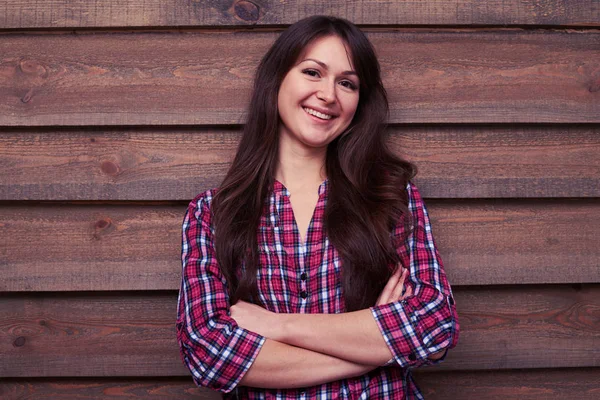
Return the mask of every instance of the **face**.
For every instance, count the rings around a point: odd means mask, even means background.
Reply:
[[[359,80],[350,61],[350,53],[342,40],[336,36],[327,36],[313,40],[304,50],[296,63],[283,79],[278,95],[278,108],[280,119],[280,140],[287,141],[305,148],[323,148],[340,135],[351,123],[359,102]]]

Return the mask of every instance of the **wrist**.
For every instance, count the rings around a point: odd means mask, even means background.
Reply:
[[[290,331],[290,327],[291,321],[290,314],[284,313],[276,314],[276,319],[272,325],[273,334],[274,338],[273,339],[279,342],[288,343],[289,337],[288,332]]]

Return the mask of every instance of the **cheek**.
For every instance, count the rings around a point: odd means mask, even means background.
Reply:
[[[353,98],[348,100],[346,104],[344,104],[344,109],[349,119],[352,119],[354,116],[358,107],[358,98]]]
[[[278,94],[278,113],[280,118],[285,118],[289,115],[291,106],[291,102],[290,91],[288,85],[282,85],[280,90]]]
[[[292,83],[288,83],[284,82],[281,87],[278,96],[278,106],[287,110],[293,108],[298,101],[301,94],[296,86]]]

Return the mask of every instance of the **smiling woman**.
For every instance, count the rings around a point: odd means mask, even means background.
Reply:
[[[326,36],[314,40],[304,50],[299,60],[286,75],[279,90],[278,107],[281,123],[279,140],[286,150],[298,147],[309,153],[315,148],[323,149],[349,127],[359,102],[358,78],[352,66],[347,47],[338,36]]]
[[[427,210],[412,180],[415,173],[411,164],[396,157],[387,147],[385,129],[388,106],[375,53],[367,38],[356,26],[340,18],[317,16],[301,20],[282,33],[258,66],[248,116],[236,156],[220,188],[201,193],[190,202],[183,221],[182,250],[182,278],[178,308],[177,329],[182,358],[197,384],[222,391],[226,398],[380,398],[422,398],[409,369],[442,361],[448,349],[457,345],[459,328],[454,300],[433,238]]]

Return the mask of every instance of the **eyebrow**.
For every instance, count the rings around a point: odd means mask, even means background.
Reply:
[[[328,69],[328,65],[323,62],[315,59],[309,58],[308,58],[303,60],[302,59],[301,63],[307,61],[312,61],[320,65],[322,68],[327,69]],[[343,70],[342,75],[351,75],[358,76],[355,70],[348,70],[348,71],[344,71]]]

